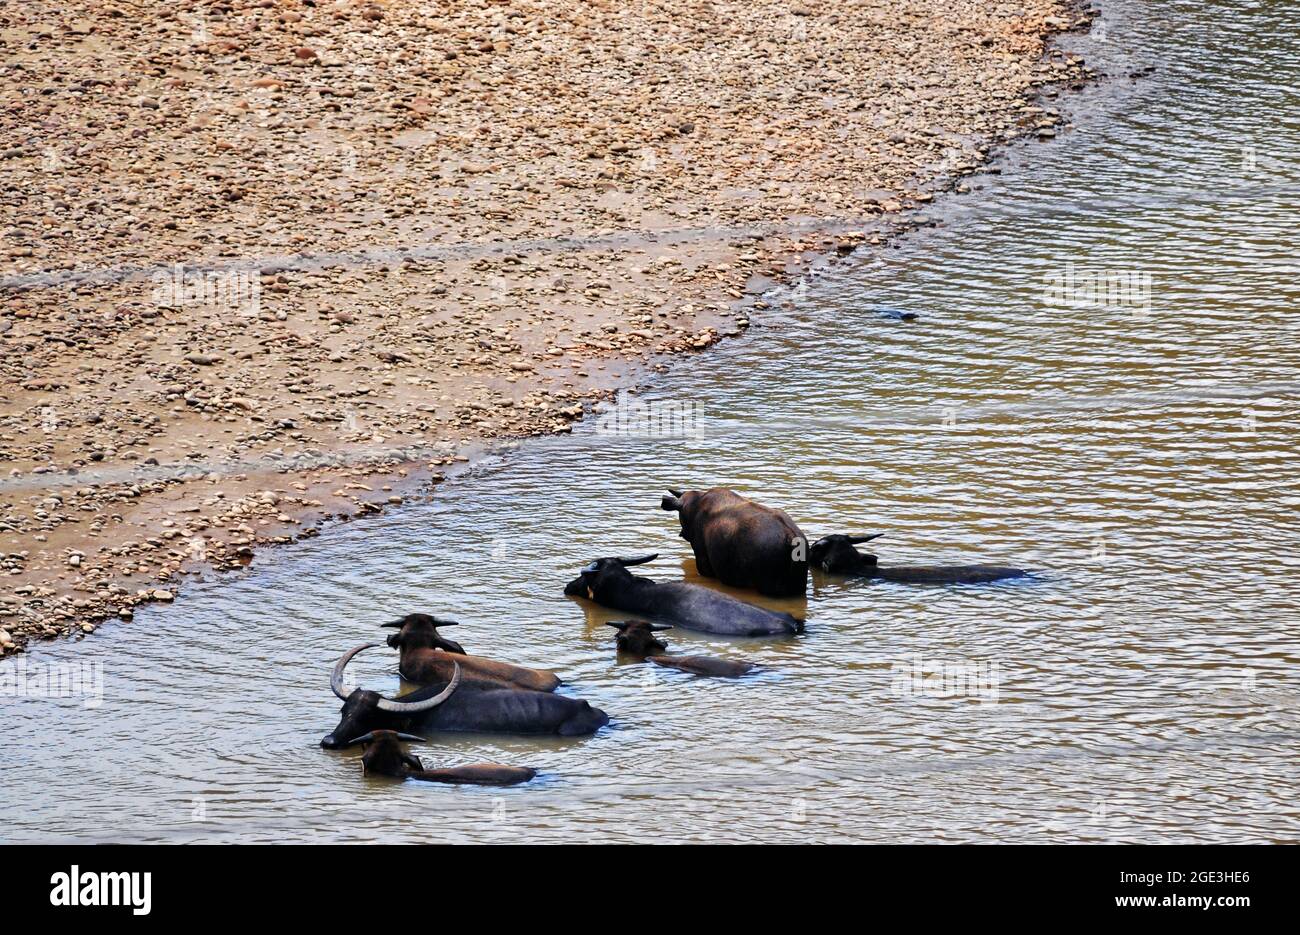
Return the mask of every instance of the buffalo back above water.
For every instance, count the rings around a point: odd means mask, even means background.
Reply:
[[[561,679],[549,670],[534,669],[473,655],[460,655],[442,650],[423,647],[408,648],[402,646],[399,671],[403,678],[416,683],[446,682],[450,679],[455,665],[460,665],[466,687],[515,687],[551,693],[562,684]]]
[[[680,535],[691,544],[699,573],[737,587],[751,588],[769,596],[791,596],[805,594],[807,577],[806,542],[797,524],[783,511],[759,504],[725,488],[718,487],[703,491],[672,491],[661,499],[661,508],[678,513],[681,527]]]
[[[589,599],[600,605],[682,628],[733,636],[759,636],[803,633],[803,622],[789,614],[757,606],[705,586],[681,581],[661,582],[632,574],[626,566],[643,564],[654,559],[656,554],[633,559],[613,557],[597,559],[584,568],[565,588],[565,595]]]

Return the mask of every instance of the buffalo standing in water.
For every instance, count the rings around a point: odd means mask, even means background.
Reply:
[[[609,722],[608,715],[583,700],[549,693],[516,688],[485,688],[471,685],[457,692],[462,672],[456,665],[450,683],[433,683],[403,697],[401,701],[385,698],[376,692],[344,684],[345,667],[357,653],[380,644],[364,644],[345,653],[336,663],[331,678],[331,689],[343,702],[340,724],[320,741],[322,747],[336,749],[346,745],[349,739],[380,729],[426,734],[441,731],[460,731],[579,736],[592,734]]]
[[[684,656],[664,654],[667,644],[655,636],[656,632],[671,629],[671,626],[654,624],[644,621],[607,622],[607,625],[618,629],[616,640],[618,651],[644,660],[660,666],[675,669],[695,675],[717,677],[738,677],[750,673],[755,667],[752,663],[727,660],[706,656]]]
[[[966,584],[983,583],[1025,576],[1028,572],[1019,568],[991,565],[901,566],[878,566],[876,555],[859,552],[853,547],[884,535],[878,534],[859,536],[838,534],[821,537],[809,547],[809,557],[814,565],[831,574],[876,578],[903,583],[948,584]]]
[[[400,628],[399,632],[388,637],[387,645],[400,650],[399,674],[404,678],[415,683],[446,682],[452,677],[453,667],[458,665],[462,671],[466,686],[490,687],[515,687],[551,693],[562,684],[561,679],[549,670],[534,669],[468,654],[456,644],[457,650],[447,650],[444,645],[451,642],[439,636],[436,625],[446,626],[455,622],[437,619],[425,614],[412,614],[383,626]]]
[[[660,583],[648,578],[633,575],[627,567],[646,563],[658,557],[657,553],[633,558],[608,557],[591,562],[565,589],[566,595],[586,598],[606,607],[670,623],[678,627],[723,635],[751,636],[803,633],[804,623],[789,614],[758,607],[700,585],[678,582]]]
[[[452,784],[495,785],[511,785],[529,781],[536,776],[536,769],[489,763],[477,763],[448,768],[426,769],[419,758],[404,751],[401,745],[403,741],[421,742],[423,738],[390,730],[374,730],[350,741],[346,746],[365,745],[362,757],[363,775],[378,775],[401,779],[409,779]]]
[[[805,594],[808,570],[806,540],[799,528],[785,512],[758,504],[725,488],[716,487],[705,491],[670,491],[661,501],[661,509],[678,512],[681,527],[680,536],[691,544],[699,573],[733,586],[753,589],[771,597],[800,596]]]

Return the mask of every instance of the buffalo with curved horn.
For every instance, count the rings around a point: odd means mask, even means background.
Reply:
[[[752,663],[728,660],[705,656],[666,655],[667,644],[655,636],[656,632],[672,629],[669,625],[654,624],[644,621],[606,622],[611,627],[617,629],[616,643],[619,653],[630,655],[663,667],[672,668],[695,675],[717,677],[738,677],[750,673],[755,667]]]
[[[807,541],[797,524],[784,511],[762,505],[725,488],[717,487],[704,491],[669,489],[669,495],[661,498],[661,509],[678,513],[681,537],[691,544],[699,573],[736,587],[750,588],[772,597],[797,596],[805,594],[808,572]]]
[[[450,683],[431,683],[397,701],[344,682],[345,668],[356,654],[380,644],[372,643],[359,645],[343,655],[335,665],[331,678],[331,689],[343,702],[339,725],[320,741],[322,747],[336,749],[345,745],[347,740],[380,728],[422,734],[442,731],[464,731],[577,736],[592,734],[610,722],[607,715],[584,700],[519,688],[467,686],[457,692],[462,672],[456,664]]]
[[[348,741],[346,746],[365,745],[362,757],[362,775],[378,775],[401,779],[408,779],[453,784],[494,785],[511,785],[529,781],[536,776],[536,770],[525,767],[517,767],[491,763],[476,763],[447,768],[427,769],[419,758],[402,750],[401,742],[422,742],[423,738],[410,734],[389,730],[374,730]]]
[[[825,536],[811,544],[808,555],[815,566],[830,574],[874,578],[905,583],[948,584],[967,584],[984,583],[1026,576],[1028,572],[1019,568],[991,565],[879,566],[875,555],[858,551],[854,546],[881,537],[883,533],[869,535],[851,535],[837,534]]]
[[[601,558],[584,567],[579,576],[565,586],[565,595],[588,598],[598,604],[688,629],[724,635],[753,636],[791,634],[803,632],[804,622],[789,614],[758,607],[700,585],[683,582],[657,582],[649,578],[633,575],[627,568],[653,561],[659,553],[644,556]]]
[[[552,671],[526,667],[468,654],[456,644],[457,650],[447,650],[444,645],[451,642],[438,635],[437,627],[456,623],[439,619],[426,614],[410,614],[400,620],[385,624],[385,628],[399,626],[399,632],[388,637],[387,645],[400,651],[399,673],[406,679],[420,684],[449,680],[456,664],[462,669],[466,686],[491,687],[518,687],[537,691],[552,692],[563,683]]]

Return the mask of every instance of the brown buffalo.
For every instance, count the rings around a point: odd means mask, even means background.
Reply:
[[[477,763],[448,768],[426,769],[419,758],[406,752],[401,745],[402,741],[422,742],[423,738],[391,730],[373,730],[350,741],[347,745],[365,744],[362,756],[363,775],[377,775],[401,779],[409,779],[452,784],[495,785],[511,785],[529,781],[536,776],[536,769],[489,763]]]
[[[455,665],[459,664],[465,684],[483,687],[519,687],[537,691],[552,692],[562,684],[561,679],[549,670],[530,668],[467,654],[457,644],[457,651],[447,650],[444,645],[447,641],[438,634],[436,626],[450,623],[422,614],[411,614],[399,621],[383,625],[387,627],[400,626],[399,632],[390,636],[387,641],[389,646],[400,650],[399,672],[406,680],[421,684],[449,681]]]
[[[672,629],[667,625],[654,624],[644,621],[607,622],[618,631],[616,639],[618,652],[640,658],[659,666],[676,669],[695,675],[717,677],[738,677],[752,672],[756,667],[750,662],[726,660],[707,656],[684,656],[663,654],[668,645],[655,636],[656,632]]]
[[[699,573],[737,587],[751,588],[767,596],[797,596],[805,594],[808,571],[806,539],[797,525],[785,512],[759,504],[724,488],[717,487],[704,491],[671,491],[660,500],[662,509],[679,513],[680,535],[691,544]]]

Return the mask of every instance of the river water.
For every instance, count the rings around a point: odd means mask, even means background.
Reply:
[[[750,332],[659,377],[643,397],[697,406],[701,435],[643,439],[601,435],[589,419],[571,437],[526,444],[446,485],[429,500],[268,554],[247,573],[193,586],[175,607],[146,610],[81,642],[36,646],[26,662],[103,664],[103,701],[1,698],[3,840],[250,841],[528,841],[1223,842],[1300,840],[1300,636],[1298,632],[1300,423],[1300,130],[1296,123],[1300,10],[1289,2],[1191,1],[1108,4],[1094,34],[1068,42],[1111,78],[1058,103],[1077,123],[1053,142],[1018,145],[968,194],[939,199],[929,226],[886,250],[852,257],[781,296]],[[662,488],[720,484],[787,509],[809,534],[886,531],[875,545],[882,562],[993,561],[1033,567],[1032,580],[953,589],[815,578],[807,601],[777,604],[808,618],[805,636],[735,642],[672,631],[672,649],[756,660],[764,671],[742,681],[706,680],[615,659],[609,618],[561,595],[577,568],[599,555],[659,550],[647,573],[668,578],[693,572],[673,516],[656,509]],[[459,618],[454,636],[474,652],[559,669],[573,691],[611,713],[612,726],[583,741],[448,735],[414,749],[431,766],[485,759],[538,767],[540,779],[515,789],[456,788],[362,778],[358,755],[315,746],[338,719],[327,671],[342,649],[383,635],[376,624],[415,609]],[[353,674],[370,687],[398,688],[388,650],[359,657]],[[1107,271],[1105,295],[1086,293],[1088,272]],[[900,323],[878,308],[917,311],[919,321]]]

